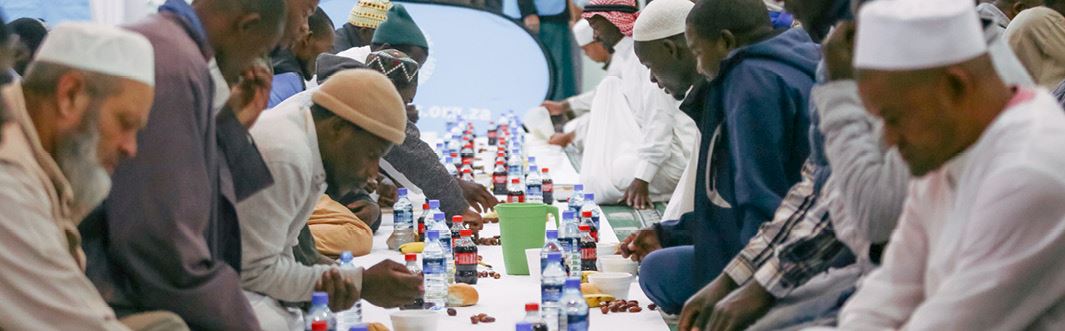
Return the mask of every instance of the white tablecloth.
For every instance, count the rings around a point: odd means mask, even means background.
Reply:
[[[456,308],[458,314],[452,318],[441,311],[438,330],[444,331],[457,330],[514,330],[514,325],[524,317],[524,307],[525,303],[540,303],[540,290],[539,281],[530,276],[512,276],[505,273],[501,246],[478,246],[480,255],[502,275],[501,279],[485,278],[479,279],[476,287],[481,297],[477,305]],[[606,331],[629,330],[669,330],[658,312],[645,309],[638,313],[612,313],[604,315],[595,307],[590,312],[590,329]],[[537,156],[537,165],[550,168],[555,185],[567,186],[577,183],[579,177],[561,148],[530,140],[526,147],[530,155]],[[356,265],[369,267],[385,259],[391,259],[403,264],[403,256],[398,251],[388,251],[385,241],[392,231],[391,214],[383,216],[383,224],[374,238],[374,249],[369,255],[355,258]],[[382,308],[363,301],[363,322],[381,322],[392,328],[389,314],[399,310]],[[638,300],[643,308],[650,303],[635,280],[629,291],[629,300]],[[608,243],[618,241],[609,223],[604,221],[599,232],[601,242]],[[471,324],[469,316],[484,313],[497,318],[495,323]],[[481,237],[499,235],[498,224],[486,224]],[[414,199],[419,205],[424,199],[419,197]]]

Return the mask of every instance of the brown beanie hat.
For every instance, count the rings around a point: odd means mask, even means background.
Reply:
[[[312,96],[313,102],[383,139],[387,140],[395,144],[402,144],[405,138],[405,129],[407,118],[404,104],[400,96],[389,79],[377,71],[366,69],[348,69],[335,74],[328,79]]]

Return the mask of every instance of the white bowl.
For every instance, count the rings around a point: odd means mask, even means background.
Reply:
[[[394,330],[399,331],[436,331],[441,312],[429,310],[401,310],[390,315]]]
[[[631,284],[634,278],[633,274],[622,272],[601,272],[590,274],[588,277],[590,283],[594,285],[604,293],[613,296],[617,299],[627,300]]]
[[[539,280],[541,275],[541,262],[540,257],[542,250],[541,248],[531,248],[525,250],[526,259],[529,271],[529,275],[535,279]]]
[[[620,243],[616,242],[610,243],[605,243],[601,242],[597,244],[597,256],[609,256],[618,254],[618,248]]]
[[[602,265],[603,272],[622,272],[634,275],[638,273],[639,264],[627,258],[625,258],[620,255],[611,255],[599,257],[599,261]]]

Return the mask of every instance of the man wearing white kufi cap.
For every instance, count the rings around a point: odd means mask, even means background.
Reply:
[[[57,26],[42,44],[22,83],[5,87],[2,92],[12,111],[13,119],[5,124],[0,152],[0,210],[0,238],[5,254],[0,260],[0,283],[0,301],[11,303],[0,308],[0,329],[55,330],[124,330],[128,327],[139,329],[149,325],[122,325],[83,272],[84,261],[77,225],[83,216],[103,200],[110,188],[110,174],[121,159],[132,157],[137,153],[136,134],[146,123],[154,93],[154,66],[153,47],[143,36],[117,28],[94,24],[70,23]],[[173,314],[132,317],[166,329],[186,329],[183,322]]]
[[[995,74],[971,0],[932,1],[894,0],[872,2],[859,12],[854,64],[860,93],[870,112],[884,119],[886,141],[896,146],[916,179],[912,182],[900,222],[888,245],[882,267],[870,275],[841,313],[840,326],[845,329],[1005,330],[1065,330],[1065,269],[1057,267],[1065,263],[1065,207],[1060,198],[1065,195],[1065,155],[1058,147],[1065,143],[1065,113],[1045,91],[1008,86]]]

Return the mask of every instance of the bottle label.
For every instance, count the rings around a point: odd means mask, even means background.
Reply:
[[[566,318],[567,326],[566,331],[588,331],[589,326],[588,316],[586,312],[585,314],[567,314]]]
[[[446,273],[446,259],[442,258],[423,258],[423,274],[441,274]]]
[[[461,265],[473,264],[473,265],[477,264],[477,254],[473,252],[469,252],[465,253],[456,253],[456,264],[463,264]]]
[[[562,294],[563,286],[562,284],[543,284],[541,288],[541,296],[542,302],[558,302],[561,298]]]
[[[553,182],[545,182],[542,184],[542,188],[543,192],[553,192]]]
[[[584,260],[595,260],[597,257],[596,248],[582,248],[581,251],[581,259]]]
[[[452,255],[452,251],[451,240],[450,238],[440,238],[440,245],[442,246],[444,253],[445,254],[449,256]]]
[[[521,199],[519,198],[522,196],[512,194],[510,195],[508,195],[507,202],[510,203],[519,203]]]
[[[528,185],[527,188],[527,195],[540,196],[542,196],[542,187],[539,185],[532,184],[534,185]]]
[[[506,183],[506,176],[504,175],[495,175],[493,179],[494,183],[496,184],[505,185]]]

